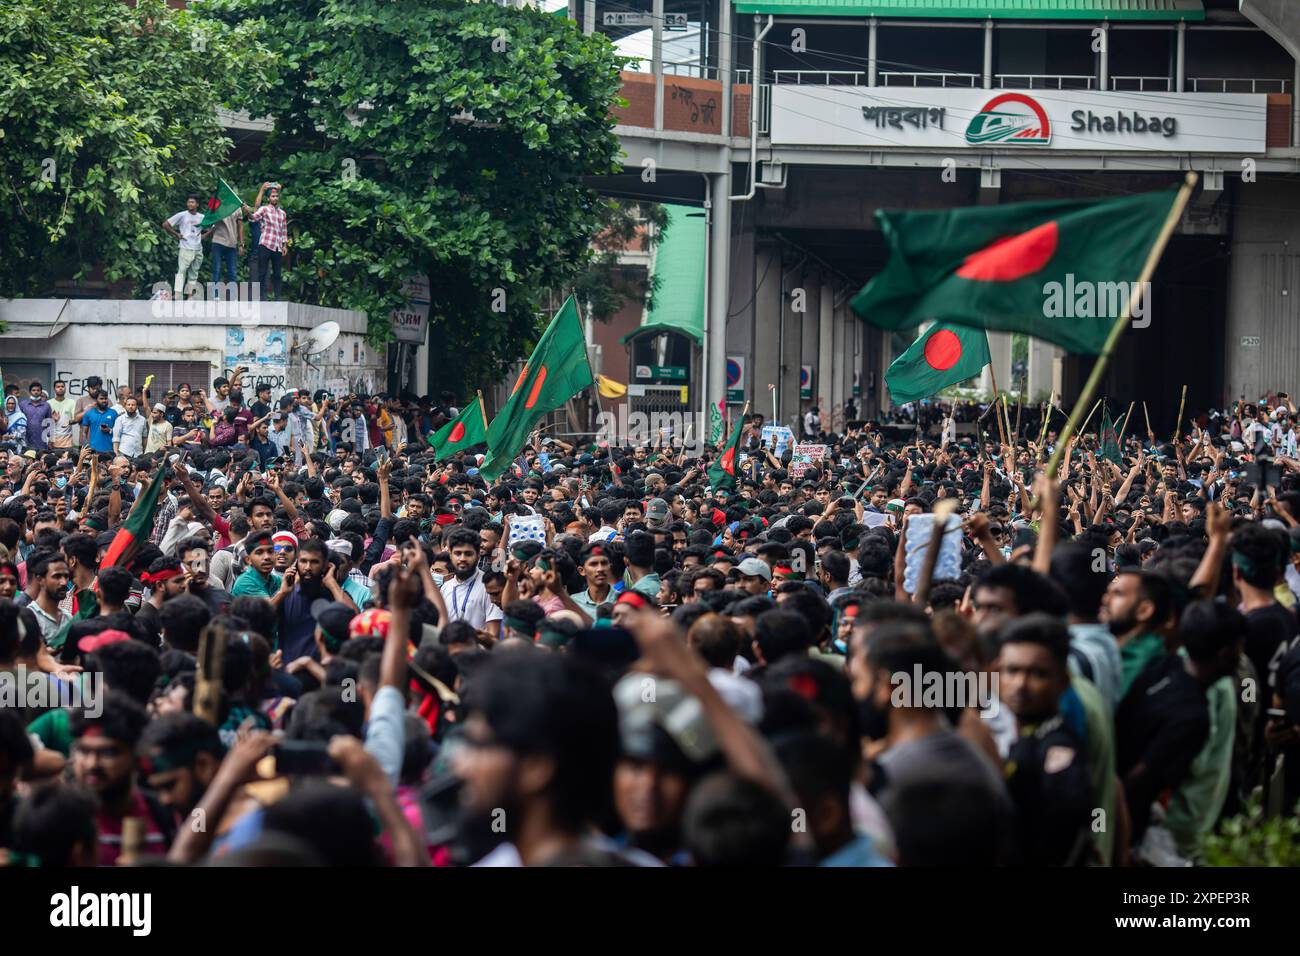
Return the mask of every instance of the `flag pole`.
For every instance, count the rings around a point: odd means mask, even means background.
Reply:
[[[997,382],[994,368],[994,364],[991,360],[988,365],[990,375],[990,379],[994,393],[994,408],[996,413],[998,406],[1002,404],[1002,397]],[[999,412],[997,418],[998,429],[1001,437],[1001,443],[1007,446],[1007,434],[1002,416]]]
[[[488,423],[483,395],[481,389],[476,389],[476,394],[479,404],[480,411],[483,423],[485,435],[488,428]]]
[[[1175,228],[1185,209],[1198,180],[1197,172],[1189,171],[1172,204],[1160,231],[1150,250],[1136,282],[1132,285],[1130,294],[1120,315],[1114,323],[1073,410],[1061,434],[1046,471],[1048,481],[1055,478],[1064,450],[1076,430],[1079,412],[1092,399],[1099,387],[1115,346],[1131,318],[1134,306],[1142,295]]]
[[[1151,427],[1146,400],[1143,400],[1144,415],[1146,423],[1148,436],[1150,442],[1154,447],[1154,433]]]
[[[1101,405],[1102,399],[1099,398],[1078,430],[1080,434],[1085,433],[1087,426],[1090,422],[1091,418],[1095,413],[1098,407]]]
[[[1177,444],[1181,428],[1181,423],[1183,414],[1185,407],[1185,402],[1188,385],[1184,384],[1182,387],[1179,409],[1176,421],[1172,442]]]
[[[1122,424],[1118,439],[1122,451],[1123,446],[1122,443],[1124,434],[1126,431],[1128,422],[1135,405],[1135,401],[1131,401],[1129,408]]]

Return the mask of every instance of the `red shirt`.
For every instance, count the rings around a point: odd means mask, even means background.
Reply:
[[[139,817],[144,821],[145,831],[144,844],[141,850],[142,855],[154,857],[165,857],[168,848],[162,832],[158,826],[141,792],[137,789],[132,789],[131,805],[127,813],[122,816],[113,815],[101,807],[96,814],[99,844],[99,866],[115,866],[121,853],[122,843],[122,821],[127,816]]]

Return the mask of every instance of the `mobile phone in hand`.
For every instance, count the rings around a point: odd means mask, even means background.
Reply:
[[[284,775],[332,775],[340,772],[339,765],[328,755],[328,746],[325,742],[313,741],[281,740],[271,751],[275,758],[276,773]]]

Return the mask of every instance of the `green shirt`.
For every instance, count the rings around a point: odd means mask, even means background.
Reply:
[[[65,756],[70,755],[72,742],[70,727],[70,711],[62,708],[49,711],[32,721],[27,728],[28,732],[36,735],[47,749],[59,752]]]
[[[232,597],[251,595],[263,597],[269,600],[279,591],[281,584],[281,577],[273,572],[264,577],[252,567],[248,567],[237,578],[231,590]]]
[[[658,573],[651,572],[638,580],[633,584],[627,584],[625,575],[624,584],[633,590],[653,600],[657,600],[658,593],[661,586],[661,579]]]
[[[1122,644],[1120,648],[1122,679],[1120,695],[1121,699],[1128,691],[1132,683],[1151,660],[1164,654],[1165,647],[1163,638],[1157,634],[1147,633],[1138,636]]]
[[[608,592],[604,601],[598,603],[591,599],[588,593],[588,589],[584,589],[570,595],[575,604],[585,612],[591,619],[594,624],[596,620],[598,607],[612,603],[615,596],[612,587]]]
[[[1210,721],[1210,730],[1207,740],[1191,765],[1186,776],[1171,796],[1166,815],[1165,825],[1174,837],[1179,853],[1190,860],[1196,855],[1201,837],[1212,829],[1225,802],[1230,786],[1232,771],[1232,756],[1237,709],[1237,698],[1234,692],[1234,677],[1226,676],[1211,685],[1206,694]]]
[[[1087,733],[1085,752],[1087,757],[1091,788],[1095,806],[1103,811],[1105,821],[1113,821],[1115,812],[1116,780],[1116,762],[1113,719],[1109,708],[1097,687],[1084,676],[1071,675],[1071,685],[1083,708]],[[1112,862],[1114,834],[1110,825],[1093,831],[1094,847],[1101,860],[1101,865],[1110,866]]]

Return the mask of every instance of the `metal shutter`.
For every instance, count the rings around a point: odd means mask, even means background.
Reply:
[[[193,388],[201,387],[209,391],[213,373],[209,363],[198,361],[169,361],[131,360],[130,365],[130,385],[133,391],[138,391],[144,384],[147,377],[151,375],[155,377],[150,387],[151,395],[155,398],[160,398],[166,391],[177,388],[182,384],[188,384]]]

